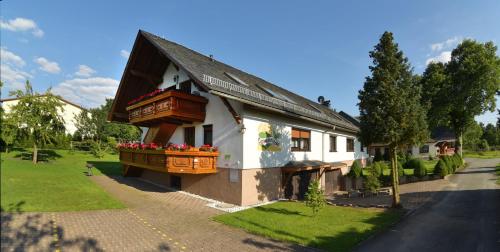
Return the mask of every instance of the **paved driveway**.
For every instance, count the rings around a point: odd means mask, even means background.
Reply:
[[[401,222],[392,229],[370,239],[357,248],[357,251],[442,251],[500,251],[500,186],[495,184],[494,168],[496,164],[500,163],[500,159],[466,159],[469,164],[468,168],[449,177],[451,184],[442,191],[436,193],[435,201],[418,209],[410,216]]]
[[[212,221],[211,217],[223,213],[217,210],[204,206],[207,202],[176,192],[170,192],[156,186],[131,178],[111,178],[104,176],[94,176],[93,180],[111,194],[125,203],[129,209],[75,212],[2,214],[2,251],[157,251],[259,251],[263,250],[272,251],[303,251],[312,250],[300,246],[271,240],[261,237]]]

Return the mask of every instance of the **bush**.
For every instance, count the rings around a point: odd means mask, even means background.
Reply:
[[[460,155],[456,153],[456,154],[453,155],[454,158],[457,165],[457,169],[463,166],[464,165],[464,161],[463,160],[460,156]]]
[[[448,175],[448,169],[447,165],[443,159],[440,159],[436,164],[434,170],[434,174],[437,174],[443,177],[447,175]]]
[[[488,151],[490,148],[488,143],[486,139],[482,139],[479,143],[478,146],[480,150],[484,151]]]
[[[350,170],[348,174],[348,176],[352,178],[356,178],[361,177],[362,173],[362,168],[360,164],[359,165],[359,161],[355,160],[352,165]]]
[[[313,213],[315,217],[319,211],[322,207],[326,205],[326,201],[324,197],[324,191],[320,189],[319,182],[318,180],[314,180],[309,183],[307,194],[306,192],[305,197],[305,204],[312,209]]]
[[[418,177],[422,177],[428,174],[427,173],[427,172],[425,164],[422,159],[413,158],[415,159],[410,159],[406,164],[406,168],[409,169],[413,169],[414,171],[414,175]]]
[[[382,162],[376,162],[376,163],[368,168],[367,168],[369,172],[365,180],[364,187],[373,193],[375,193],[381,186],[381,184],[378,178],[379,176],[379,174],[377,172],[376,164]]]
[[[387,169],[388,169],[388,164],[387,166],[386,162],[380,161],[373,163],[370,170],[370,174],[373,173],[373,175],[377,177],[377,178],[383,175],[383,171]]]
[[[453,166],[454,166],[453,162],[449,156],[443,156],[441,159],[445,162],[447,169],[447,173],[449,174],[453,174],[454,172]]]
[[[102,144],[96,141],[92,141],[90,147],[90,153],[95,156],[95,157],[100,159],[100,158],[104,157],[104,156],[107,151],[107,147],[102,145]]]

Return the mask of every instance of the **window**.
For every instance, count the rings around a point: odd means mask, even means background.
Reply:
[[[335,136],[330,135],[330,152],[337,152],[337,137]]]
[[[213,126],[211,125],[204,125],[203,127],[204,131],[203,138],[203,143],[204,145],[208,145],[213,146]]]
[[[184,141],[187,145],[191,146],[195,146],[195,127],[185,127],[184,130]]]
[[[354,139],[350,138],[347,138],[346,141],[346,151],[349,152],[354,152]]]
[[[292,128],[292,145],[291,150],[294,151],[310,151],[310,131],[308,130],[298,129],[296,128]]]
[[[360,142],[360,152],[364,152],[364,147],[362,142]]]

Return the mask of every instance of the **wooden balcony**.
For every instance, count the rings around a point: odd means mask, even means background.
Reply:
[[[170,90],[127,107],[126,109],[129,114],[129,122],[139,126],[149,126],[164,122],[174,121],[187,122],[203,122],[205,118],[205,107],[208,102],[206,98],[174,90]]]
[[[120,149],[120,161],[125,167],[124,172],[126,176],[128,166],[137,167],[167,173],[196,174],[209,174],[216,173],[216,164],[218,152],[198,151],[181,151],[159,150],[146,150]]]

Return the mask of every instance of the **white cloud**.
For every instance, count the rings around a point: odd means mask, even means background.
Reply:
[[[57,62],[51,61],[43,57],[38,57],[33,61],[41,66],[38,68],[46,72],[54,74],[59,73],[61,70]]]
[[[120,54],[123,58],[128,59],[130,55],[130,52],[126,50],[123,50],[123,48],[120,52]]]
[[[96,71],[90,67],[86,65],[79,65],[78,70],[79,71],[75,72],[75,75],[81,77],[89,77],[95,73],[96,73]]]
[[[4,47],[1,47],[0,50],[0,58],[2,63],[13,64],[19,67],[23,67],[26,64],[24,60],[19,56],[10,51],[6,50],[8,49]]]
[[[26,80],[33,78],[34,77],[30,74],[26,72],[22,71],[18,69],[5,64],[1,64],[0,67],[1,77],[1,81],[5,84],[4,88],[5,88],[9,91],[20,89],[24,87],[24,84]]]
[[[436,43],[430,45],[431,51],[436,52],[442,51],[442,50],[451,48],[452,47],[460,43],[463,39],[464,38],[458,37],[452,37],[454,38],[446,39],[448,40],[442,42]]]
[[[445,63],[450,61],[451,57],[451,51],[443,51],[438,55],[434,57],[428,58],[426,61],[426,65],[427,65],[432,62],[438,62]]]
[[[3,29],[16,32],[19,31],[31,31],[32,34],[36,37],[43,37],[44,33],[37,25],[34,21],[30,19],[23,18],[17,17],[19,18],[12,19],[5,22],[2,20],[0,20],[0,28]]]
[[[97,77],[93,77],[91,78],[78,78],[67,80],[63,82],[56,86],[53,90],[54,93],[60,95],[65,98],[78,104],[81,104],[87,107],[96,107],[101,105],[105,103],[105,98],[110,98],[114,97],[120,81],[111,78]]]

